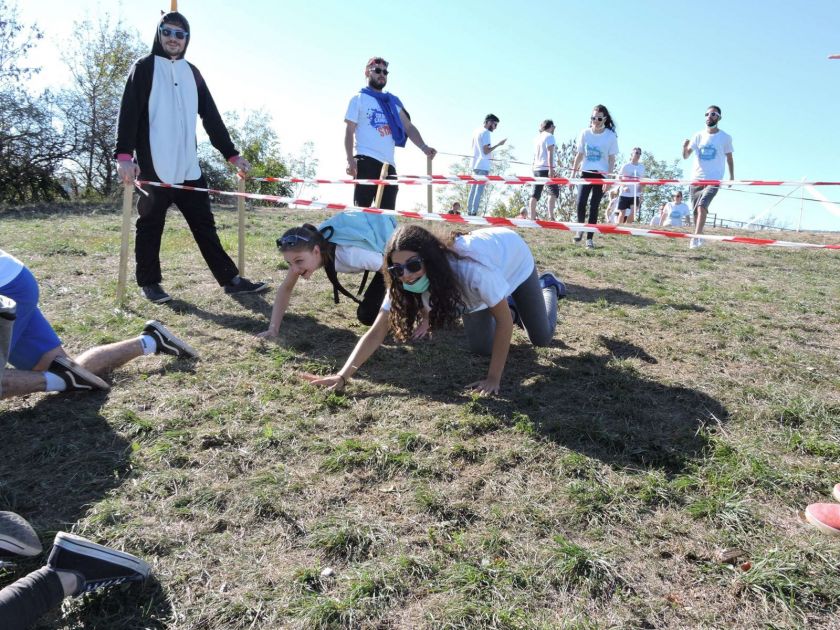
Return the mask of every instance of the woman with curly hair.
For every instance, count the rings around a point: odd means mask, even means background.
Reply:
[[[606,106],[599,104],[594,107],[591,115],[589,127],[581,131],[578,141],[577,151],[572,169],[576,173],[581,169],[580,177],[594,179],[603,179],[605,175],[613,172],[618,151],[617,136],[615,132],[615,124]],[[577,202],[577,222],[584,223],[588,200],[589,210],[587,223],[593,224],[597,223],[599,205],[605,191],[609,189],[609,186],[586,184],[579,187]],[[587,232],[586,248],[594,249],[593,232]],[[583,233],[578,231],[573,241],[578,242],[582,239]]]
[[[533,256],[525,241],[515,232],[506,228],[479,229],[467,234],[455,234],[446,242],[418,225],[407,225],[397,229],[386,247],[388,294],[373,325],[359,341],[344,365],[336,374],[324,377],[308,374],[303,376],[313,384],[340,390],[384,341],[390,329],[401,342],[433,330],[449,327],[462,317],[470,350],[491,357],[486,377],[467,385],[482,395],[499,393],[502,374],[509,350],[514,321],[507,296],[512,297],[522,324],[534,346],[545,346],[551,341],[556,323],[558,299],[565,294],[565,288],[550,272],[538,277]],[[430,311],[426,318],[423,314],[424,310]]]
[[[263,338],[276,338],[293,291],[299,278],[310,279],[317,269],[323,268],[333,286],[334,302],[339,303],[339,292],[357,303],[357,319],[366,326],[372,324],[378,313],[386,292],[382,270],[383,250],[396,226],[394,217],[361,213],[339,213],[322,223],[319,227],[309,224],[287,230],[277,241],[277,246],[290,268],[277,292],[268,329],[256,336]],[[342,286],[336,273],[361,273],[363,277],[358,293],[364,293],[361,299]],[[365,285],[370,272],[373,276],[365,291]]]

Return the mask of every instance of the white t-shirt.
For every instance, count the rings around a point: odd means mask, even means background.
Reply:
[[[474,133],[472,143],[473,153],[472,170],[490,170],[490,154],[483,151],[483,147],[491,144],[491,135],[489,130],[483,127],[479,127]]]
[[[450,260],[453,271],[460,285],[462,299],[466,306],[466,312],[473,312],[494,306],[503,300],[528,278],[535,268],[534,258],[528,246],[518,233],[512,230],[500,227],[479,229],[455,239],[453,249],[459,254],[469,258],[461,260]],[[390,311],[390,298],[387,294],[380,310]]]
[[[395,145],[390,127],[384,113],[376,99],[367,94],[359,93],[351,98],[345,115],[345,121],[356,123],[354,155],[364,155],[389,164],[394,165],[394,153]]]
[[[547,131],[541,131],[536,137],[534,143],[534,147],[533,170],[544,170],[548,169],[552,166],[549,161],[549,147],[556,146],[555,136]]]
[[[23,263],[10,254],[0,249],[0,288],[8,284],[18,276],[24,267]]]
[[[341,273],[360,273],[366,271],[381,271],[383,262],[383,254],[359,247],[344,245],[336,245],[335,252],[335,271]]]
[[[632,162],[628,162],[621,168],[620,177],[629,178],[645,178],[645,166],[640,162],[634,165]],[[630,183],[622,185],[620,195],[624,197],[637,197],[640,195],[639,184]]]
[[[695,164],[693,172],[693,179],[724,179],[726,155],[733,152],[732,139],[730,135],[722,131],[712,134],[707,131],[701,131],[696,134],[689,145],[695,156]]]
[[[665,209],[665,219],[661,226],[676,226],[681,227],[689,224],[689,219],[691,212],[688,206],[684,203],[676,204],[672,202],[667,202]]]
[[[618,152],[617,135],[611,130],[606,128],[599,134],[594,133],[589,127],[581,132],[578,142],[577,151],[585,156],[581,167],[582,171],[590,171],[604,173],[609,172],[609,156],[615,156]]]

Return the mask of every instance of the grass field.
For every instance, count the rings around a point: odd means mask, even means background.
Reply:
[[[551,269],[569,285],[552,347],[535,348],[516,330],[500,397],[476,400],[461,389],[486,371],[486,359],[468,355],[461,329],[439,332],[431,342],[404,346],[389,341],[339,396],[314,389],[295,378],[298,370],[328,372],[340,365],[363,330],[347,300],[336,307],[324,273],[299,286],[277,343],[261,343],[253,336],[266,328],[273,294],[231,300],[215,285],[177,211],[171,214],[163,246],[164,285],[176,299],[167,306],[149,305],[133,290],[125,310],[114,307],[120,220],[113,212],[84,206],[50,215],[26,210],[0,212],[0,246],[25,260],[41,283],[41,304],[71,353],[138,334],[145,319],[158,318],[201,351],[200,362],[146,356],[112,373],[110,394],[38,395],[0,402],[0,510],[14,510],[32,521],[47,548],[56,530],[68,530],[144,557],[154,566],[154,582],[73,600],[39,627],[120,629],[163,628],[204,630],[298,628],[840,628],[840,542],[801,524],[797,512],[810,502],[827,501],[840,476],[840,261],[839,253],[714,244],[689,252],[686,241],[596,236],[597,250],[585,251],[565,233],[523,229],[541,270]],[[259,209],[249,217],[247,277],[280,282],[283,265],[273,241],[285,228],[323,214]],[[235,214],[223,209],[216,214],[225,247],[235,253]],[[41,558],[0,574],[1,586],[43,563]],[[838,235],[784,234],[777,238],[835,242]],[[728,547],[743,550],[733,565],[719,561],[717,554]]]

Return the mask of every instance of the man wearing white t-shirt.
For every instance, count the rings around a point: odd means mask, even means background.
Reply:
[[[556,127],[551,119],[546,119],[540,125],[539,132],[534,141],[533,173],[535,177],[555,177],[555,167],[556,141],[553,134]],[[542,193],[544,185],[534,185],[530,202],[530,220],[537,220],[537,205]],[[559,186],[555,184],[548,184],[549,197],[548,206],[550,220],[555,220],[554,210],[559,194]]]
[[[618,205],[619,214],[618,223],[633,222],[641,206],[644,185],[632,183],[628,183],[621,186],[620,195]],[[621,169],[619,174],[620,178],[625,178],[640,179],[645,177],[645,166],[639,161],[641,156],[642,151],[640,147],[636,147],[632,150],[631,157],[631,161],[625,164]]]
[[[691,212],[688,207],[683,201],[683,193],[678,191],[673,195],[673,201],[664,204],[658,217],[659,220],[658,225],[665,227],[671,226],[678,227],[682,227],[690,224]]]
[[[507,139],[502,139],[499,143],[491,146],[491,132],[497,128],[500,119],[493,114],[488,114],[485,118],[484,125],[476,130],[473,135],[472,144],[473,155],[472,168],[474,174],[486,176],[490,171],[490,156],[493,151],[505,143]],[[468,214],[474,216],[478,214],[481,199],[486,184],[476,184],[470,186],[467,208]]]
[[[722,113],[720,107],[713,105],[708,107],[705,114],[706,130],[699,132],[691,139],[685,139],[683,146],[683,159],[687,159],[694,151],[696,155],[692,178],[698,180],[721,180],[725,173],[724,161],[728,166],[730,179],[734,179],[734,167],[732,139],[730,135],[720,130],[718,126]],[[698,236],[702,233],[708,212],[709,205],[720,188],[717,184],[707,186],[691,186],[690,193],[695,222],[695,237],[691,239],[690,248],[702,246],[703,240]]]
[[[384,90],[388,74],[388,62],[380,57],[373,57],[366,63],[365,74],[368,84],[350,100],[345,116],[346,129],[344,143],[347,161],[346,174],[359,179],[379,179],[384,164],[388,164],[388,178],[395,178],[394,151],[396,146],[404,147],[408,138],[429,158],[434,158],[436,150],[426,144],[406,113],[400,99]],[[354,192],[354,202],[356,206],[369,207],[374,202],[377,185],[356,185]],[[380,208],[395,209],[397,186],[384,186]]]

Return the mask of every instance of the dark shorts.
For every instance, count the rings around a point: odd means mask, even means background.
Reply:
[[[618,204],[618,210],[626,210],[630,209],[634,207],[638,210],[641,206],[641,197],[632,197],[620,196]]]
[[[13,367],[23,370],[30,370],[36,365],[43,355],[61,345],[61,341],[38,307],[39,289],[37,282],[28,269],[24,267],[15,279],[0,288],[0,293],[17,302],[16,317],[12,330],[8,361]]]
[[[541,197],[544,185],[538,184],[533,186],[532,197],[538,201]],[[552,184],[547,186],[550,195],[556,199],[559,197],[559,185],[555,184]],[[542,170],[537,170],[533,171],[534,177],[549,177],[549,169],[544,169]]]
[[[690,192],[691,206],[692,210],[696,210],[699,205],[707,209],[708,209],[711,202],[716,195],[719,189],[719,186],[690,186]]]

